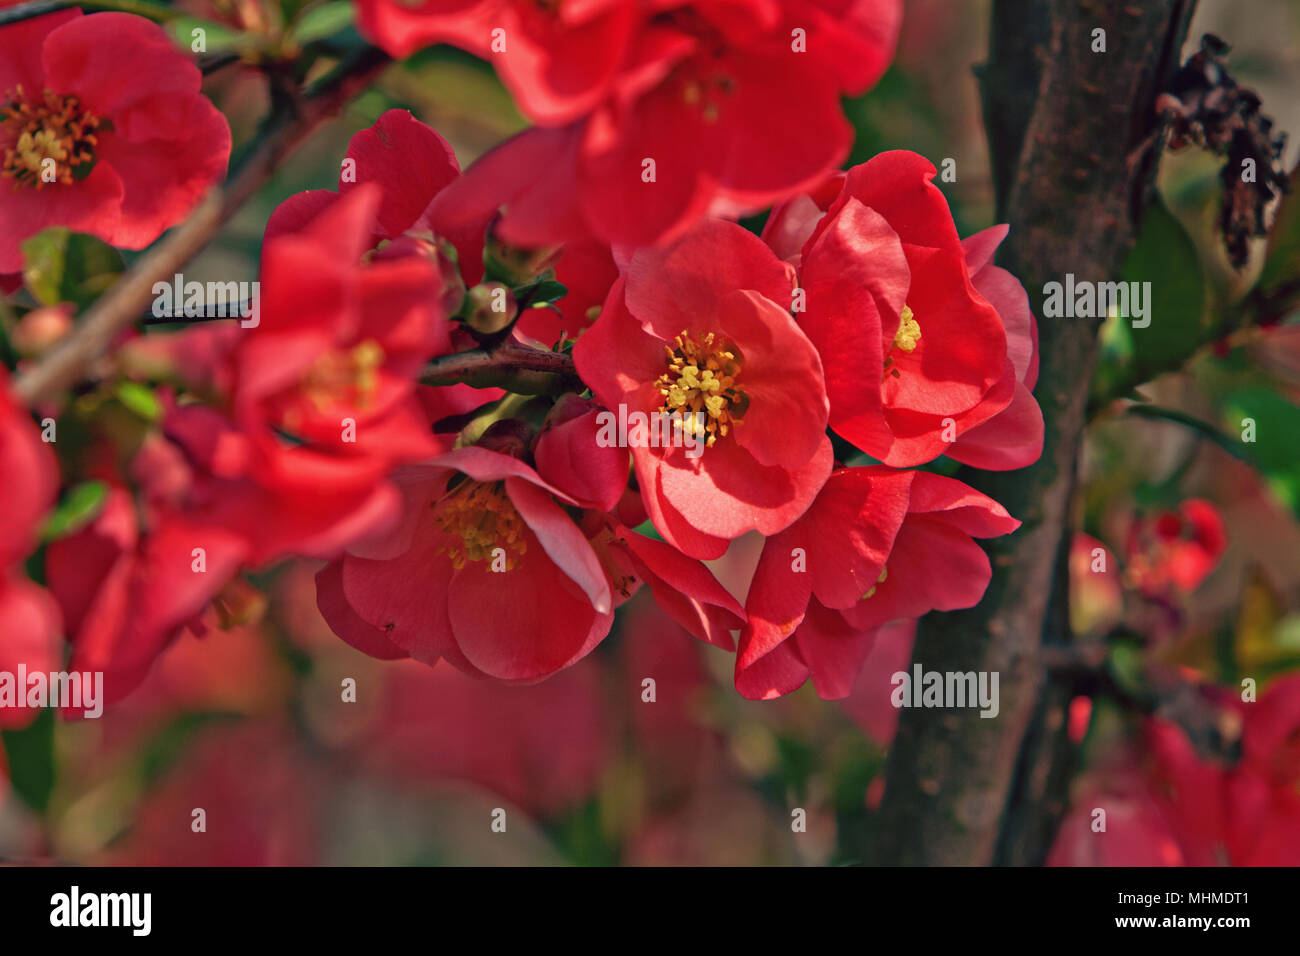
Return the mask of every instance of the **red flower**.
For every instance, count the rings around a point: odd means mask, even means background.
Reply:
[[[606,527],[593,537],[592,542],[624,599],[633,595],[633,585],[648,584],[655,601],[678,625],[701,640],[729,651],[735,647],[731,632],[741,627],[745,619],[744,609],[704,564],[683,554],[675,548],[659,540],[642,535],[611,519]]]
[[[989,228],[963,240],[962,246],[974,290],[997,310],[1006,334],[1008,355],[1015,373],[1015,391],[1010,405],[985,422],[959,433],[957,441],[945,451],[947,456],[974,467],[992,470],[1007,470],[1021,468],[1033,463],[1041,456],[1044,438],[1044,424],[1041,410],[1032,393],[1038,374],[1039,360],[1036,322],[1023,286],[1011,273],[992,264],[993,253],[1008,231],[1006,224]]]
[[[1129,577],[1147,596],[1160,597],[1174,590],[1193,592],[1217,565],[1227,546],[1227,538],[1221,516],[1213,503],[1199,499],[1190,499],[1181,503],[1176,511],[1164,511],[1152,516],[1135,519],[1130,528],[1127,544]]]
[[[264,243],[287,233],[299,232],[339,199],[367,183],[379,188],[381,197],[366,249],[408,235],[423,237],[433,233],[455,246],[460,274],[466,286],[480,282],[484,274],[484,246],[495,211],[483,209],[463,217],[444,212],[436,220],[430,205],[436,196],[461,175],[453,150],[437,132],[404,110],[387,110],[373,126],[352,136],[336,190],[311,190],[289,196],[271,215],[264,236]],[[526,310],[515,325],[520,332],[551,346],[564,334],[571,340],[591,324],[617,274],[608,244],[585,238],[567,244],[552,256],[557,280],[569,290],[552,308]],[[447,311],[455,310],[462,290],[459,285],[447,288]],[[394,248],[396,252],[425,251],[407,240]],[[445,271],[456,267],[440,257],[437,261]]]
[[[40,523],[55,500],[58,482],[58,468],[50,445],[43,440],[26,410],[16,402],[9,389],[9,375],[0,366],[0,491],[4,499],[4,507],[0,511],[0,568],[6,568],[26,557],[35,546]]]
[[[1296,866],[1300,861],[1300,675],[1291,675],[1272,683],[1256,703],[1229,698],[1229,715],[1237,719],[1224,722],[1239,733],[1240,757],[1231,764],[1212,761],[1198,754],[1179,725],[1157,719],[1148,723],[1148,743],[1155,758],[1150,777],[1157,801],[1170,822],[1190,865]]]
[[[390,246],[363,264],[372,222],[382,221],[383,197],[379,186],[366,183],[327,205],[299,231],[278,233],[263,246],[261,315],[256,327],[236,330],[225,377],[229,393],[229,420],[212,408],[196,405],[172,407],[164,426],[199,467],[195,491],[187,505],[213,523],[236,530],[250,543],[249,560],[258,564],[289,552],[333,557],[350,541],[396,515],[399,497],[386,476],[395,464],[427,458],[440,450],[416,394],[415,376],[426,359],[449,349],[450,324],[439,308],[441,280],[437,267],[422,255],[389,254]]]
[[[567,291],[551,308],[530,308],[525,310],[515,325],[517,331],[551,348],[563,339],[573,340],[594,322],[609,291],[618,276],[618,270],[607,243],[591,239],[578,239],[565,244],[554,263],[556,281],[565,286]],[[466,281],[474,281],[472,273],[466,276]]]
[[[621,73],[605,98],[585,117],[565,127],[527,130],[482,159],[437,202],[472,216],[507,205],[499,235],[512,245],[540,247],[591,234],[613,244],[648,244],[676,237],[698,218],[758,209],[815,185],[847,156],[853,132],[840,110],[840,95],[861,92],[881,75],[893,50],[902,8],[893,0],[812,1],[779,4],[766,0],[659,4],[629,47]],[[798,123],[798,135],[790,134],[787,123]]]
[[[344,558],[329,565],[318,576],[318,605],[337,635],[374,657],[413,657],[431,665],[443,657],[468,674],[524,683],[537,681],[581,659],[603,639],[611,626],[613,601],[609,579],[586,538],[560,505],[577,506],[571,498],[545,483],[528,465],[504,453],[468,446],[441,456],[428,464],[401,468],[396,475],[406,503],[402,522],[388,535],[352,548]]]
[[[807,306],[799,322],[821,352],[831,404],[830,427],[876,459],[895,467],[915,466],[945,454],[984,469],[1022,467],[1040,456],[1043,434],[1041,414],[1029,391],[1037,377],[1036,331],[1024,291],[1010,274],[988,264],[1004,230],[988,230],[961,243],[943,194],[931,182],[936,171],[924,158],[901,150],[882,154],[774,212],[763,236],[778,253],[797,264]]]
[[[1125,768],[1120,772],[1111,771],[1103,781],[1089,781],[1080,788],[1080,794],[1062,821],[1055,841],[1046,860],[1047,866],[1133,867],[1182,866],[1186,861],[1175,835],[1141,776],[1133,769]],[[1094,830],[1097,809],[1105,810],[1105,831]]]
[[[311,190],[292,195],[275,209],[266,226],[264,243],[283,234],[302,231],[325,210],[364,184],[378,185],[380,198],[370,227],[373,233],[366,249],[385,239],[396,239],[408,231],[430,228],[424,212],[436,194],[461,174],[452,147],[435,131],[405,110],[389,109],[372,126],[353,135],[341,168],[337,191]]]
[[[1150,718],[1144,728],[1145,759],[1140,768],[1130,756],[1121,763],[1121,773],[1090,787],[1067,818],[1049,858],[1049,865],[1296,866],[1300,859],[1300,677],[1294,674],[1274,682],[1256,702],[1243,702],[1232,696],[1220,696],[1216,725],[1225,748],[1237,751],[1234,758],[1198,750],[1180,725],[1165,719]],[[1107,810],[1108,834],[1092,834],[1087,828],[1093,807]],[[1111,838],[1111,822],[1118,816],[1124,827]]]
[[[144,680],[158,655],[200,614],[247,558],[247,543],[229,529],[197,522],[152,503],[146,507],[147,532],[140,532],[140,516],[125,488],[112,487],[98,516],[78,531],[52,542],[47,549],[45,569],[50,588],[59,603],[73,651],[70,669],[104,673],[104,698],[111,703],[124,697]]]
[[[615,509],[627,486],[629,461],[627,449],[612,445],[602,447],[599,441],[601,415],[606,411],[595,403],[571,393],[561,397],[553,408],[536,439],[534,453],[538,474],[546,481],[583,505],[608,512]]]
[[[62,648],[60,639],[59,610],[49,593],[15,570],[3,569],[0,573],[0,674],[10,675],[7,679],[15,682],[12,689],[21,699],[27,692],[27,687],[16,683],[20,664],[29,673],[48,673],[62,669]],[[25,706],[25,699],[0,703],[0,729],[12,729],[27,726],[39,715],[41,709]]]
[[[1077,531],[1072,537],[1069,555],[1070,599],[1070,611],[1071,627],[1076,634],[1103,634],[1118,623],[1123,615],[1123,589],[1115,557],[1098,539]]]
[[[819,695],[830,700],[848,696],[873,643],[876,629],[889,621],[917,618],[930,611],[971,607],[981,599],[992,573],[987,555],[971,538],[1007,534],[1020,525],[999,504],[953,479],[922,472],[903,472],[876,466],[836,470],[809,509],[792,526],[767,539],[745,602],[748,621],[741,634],[736,662],[736,688],[747,698],[770,698],[793,691],[811,677]]]
[[[42,441],[26,411],[11,398],[7,373],[0,367],[0,492],[6,504],[0,511],[0,672],[15,674],[20,663],[30,672],[56,670],[61,662],[59,611],[49,594],[26,577],[18,565],[35,546],[40,523],[55,500],[58,478],[57,465],[49,445]],[[24,726],[37,717],[38,709],[0,707],[0,729]],[[17,688],[18,693],[26,693],[26,688]]]
[[[448,42],[492,62],[522,112],[541,123],[569,122],[594,108],[607,94],[624,63],[631,42],[644,17],[639,4],[625,0],[565,0],[541,4],[531,0],[427,0],[407,4],[396,0],[359,0],[359,24],[364,34],[394,57],[402,58],[424,46]]]
[[[97,236],[114,245],[139,250],[187,215],[204,193],[224,175],[232,143],[226,120],[200,92],[201,73],[174,46],[160,27],[141,17],[112,12],[84,16],[71,9],[0,28],[0,158],[0,222],[0,274],[21,268],[20,241],[50,226],[61,226]]]
[[[626,414],[627,428],[619,443],[629,445],[645,509],[666,541],[695,558],[719,557],[729,540],[753,529],[769,535],[789,525],[810,504],[831,468],[830,442],[825,435],[827,405],[817,353],[788,313],[793,286],[789,271],[751,234],[731,223],[707,220],[667,250],[640,249],[610,293],[599,319],[578,341],[573,351],[578,372],[614,419]],[[656,425],[673,413],[686,418],[680,439],[654,441],[654,431],[636,433],[635,414]]]

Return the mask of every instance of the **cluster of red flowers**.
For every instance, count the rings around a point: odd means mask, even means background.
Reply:
[[[104,671],[110,701],[136,687],[162,649],[210,606],[237,620],[249,598],[235,576],[288,556],[319,557],[318,605],[340,638],[375,657],[449,662],[469,674],[511,682],[537,682],[585,657],[611,630],[615,610],[645,583],[663,610],[697,638],[735,652],[735,685],[745,697],[778,697],[811,680],[824,698],[847,696],[881,627],[979,601],[991,574],[978,538],[1010,533],[1019,523],[997,503],[929,465],[942,456],[988,470],[1024,467],[1041,454],[1035,323],[1018,280],[990,263],[1005,228],[961,239],[927,160],[895,151],[840,173],[852,136],[838,98],[873,84],[888,63],[899,21],[897,0],[732,0],[554,3],[362,0],[362,30],[395,55],[444,40],[489,58],[537,125],[461,171],[448,143],[405,111],[392,110],[352,139],[337,189],[297,194],[274,212],[263,239],[259,322],[138,337],[120,351],[124,371],[160,383],[157,412],[144,428],[64,467],[108,487],[98,512],[44,549],[44,573],[79,669]],[[0,30],[0,44],[23,53],[3,75],[6,191],[0,269],[17,268],[21,239],[55,222],[137,248],[180,219],[225,167],[230,137],[187,61],[139,18],[61,13]],[[31,551],[33,524],[52,499],[53,467],[18,410],[6,404],[4,493],[25,503],[0,555],[9,566]],[[496,387],[420,385],[426,363],[472,352],[483,362],[522,353],[552,360]],[[708,564],[751,533],[766,539],[746,592],[724,589]],[[3,592],[6,622],[42,602],[8,575]],[[677,423],[652,442],[633,426],[611,440],[610,420]],[[758,236],[734,218],[778,203]],[[40,179],[43,160],[54,159],[56,182]]]
[[[400,520],[353,544],[318,577],[321,608],[340,637],[373,655],[450,661],[464,671],[514,682],[536,681],[582,658],[610,631],[612,612],[644,583],[667,612],[701,640],[736,651],[736,685],[743,695],[760,698],[788,693],[811,677],[823,697],[847,696],[881,625],[978,602],[991,575],[987,558],[972,538],[1010,533],[1019,523],[995,502],[950,477],[914,469],[943,455],[990,468],[1022,467],[1042,451],[1042,419],[1029,391],[1036,373],[1034,325],[1025,294],[1014,278],[989,263],[1000,231],[960,240],[929,163],[914,154],[889,152],[777,208],[762,238],[723,218],[701,218],[669,242],[613,249],[609,289],[596,309],[565,311],[578,380],[554,399],[469,394],[463,387],[421,389],[424,406],[450,439],[443,454],[396,471],[404,502]],[[455,243],[462,261],[505,248],[498,217],[467,231],[462,186],[475,172],[447,183],[425,209],[418,228]],[[743,605],[718,583],[707,564],[749,532],[767,537]],[[610,423],[676,415],[690,442],[638,440],[631,426],[615,441]],[[400,167],[385,175],[369,164],[386,195],[406,189]],[[881,462],[850,467],[838,462],[828,430],[843,439],[842,454]],[[516,346],[534,343],[527,313],[512,332]],[[566,248],[554,267],[564,277]]]
[[[853,130],[840,111],[839,96],[864,91],[882,75],[892,54],[902,16],[901,0],[561,0],[541,4],[527,0],[359,0],[360,28],[384,49],[399,57],[434,42],[453,43],[492,62],[522,111],[539,126],[504,143],[469,172],[448,202],[493,209],[508,204],[500,235],[516,245],[535,246],[589,236],[621,244],[642,244],[677,236],[699,217],[760,209],[816,184],[848,156]]]
[[[1289,866],[1300,856],[1300,676],[1277,678],[1255,702],[1211,692],[1204,703],[1211,716],[1213,732],[1195,741],[1178,723],[1155,716],[1144,723],[1144,760],[1129,752],[1093,773],[1081,785],[1072,811],[1065,819],[1048,861],[1049,865],[1168,866]],[[1098,825],[1097,809],[1106,810],[1104,828]]]

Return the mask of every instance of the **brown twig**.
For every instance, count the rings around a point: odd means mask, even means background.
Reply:
[[[462,383],[478,388],[502,387],[519,394],[551,394],[568,389],[582,389],[582,385],[577,377],[572,357],[564,353],[541,351],[508,340],[492,349],[477,349],[439,357],[430,362],[423,371],[420,381],[427,385],[448,385]]]
[[[219,230],[269,178],[283,158],[327,118],[335,113],[358,91],[370,82],[388,62],[386,55],[369,48],[342,65],[299,99],[281,102],[267,119],[256,142],[233,168],[225,184],[209,193],[188,219],[160,240],[87,311],[67,339],[15,379],[14,391],[21,400],[30,405],[49,399],[77,382],[89,367],[108,351],[119,334],[134,324],[153,299],[153,283],[169,279],[213,239]]]

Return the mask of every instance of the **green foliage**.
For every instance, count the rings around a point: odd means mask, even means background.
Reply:
[[[179,48],[191,52],[196,36],[195,30],[202,30],[203,34],[196,34],[204,38],[204,48],[201,52],[207,55],[240,52],[256,44],[261,39],[238,31],[226,25],[198,18],[183,16],[170,21],[163,27]]]
[[[1293,191],[1284,198],[1276,214],[1268,244],[1266,258],[1256,289],[1256,294],[1270,300],[1282,300],[1291,306],[1295,305],[1300,298],[1300,201],[1297,197],[1297,190],[1300,186],[1300,165],[1292,172]]]
[[[1297,454],[1297,438],[1300,434],[1300,409],[1267,384],[1253,383],[1231,389],[1223,396],[1225,429],[1240,432],[1244,418],[1254,419],[1257,439],[1248,446],[1254,463],[1267,480],[1273,492],[1296,514],[1300,516],[1300,461]]]
[[[48,541],[71,534],[92,520],[99,512],[107,493],[107,485],[101,481],[87,481],[75,486],[67,492],[47,521],[42,537]]]
[[[289,36],[293,41],[301,46],[332,36],[350,26],[353,21],[352,5],[344,0],[333,0],[309,9],[300,16],[290,29]]]
[[[30,726],[19,730],[8,730],[1,733],[12,786],[15,793],[33,810],[42,813],[48,808],[56,777],[54,753],[54,737],[55,715],[53,709],[44,708]]]
[[[52,306],[67,302],[73,303],[79,310],[86,307],[111,286],[124,269],[123,258],[117,250],[95,237],[72,232],[64,227],[54,227],[40,232],[21,243],[24,283],[42,305]]]
[[[1133,346],[1131,359],[1139,376],[1146,380],[1189,352],[1189,344],[1198,342],[1207,327],[1203,273],[1196,248],[1186,231],[1161,200],[1157,199],[1144,212],[1137,239],[1121,271],[1122,282],[1151,282],[1150,327],[1130,330]]]

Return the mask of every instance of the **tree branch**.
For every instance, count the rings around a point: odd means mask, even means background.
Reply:
[[[542,351],[507,340],[493,349],[478,349],[437,357],[426,366],[420,380],[422,384],[439,386],[463,383],[477,388],[502,387],[519,394],[552,394],[567,390],[580,390],[584,387],[577,376],[572,357],[564,353]]]
[[[984,720],[974,711],[904,710],[887,765],[886,788],[877,822],[875,863],[985,865],[996,862],[1041,862],[1062,776],[1054,759],[1064,724],[1061,694],[1047,683],[1042,652],[1045,632],[1061,630],[1067,590],[1062,553],[1099,323],[1080,319],[1040,321],[1041,370],[1036,395],[1043,410],[1047,434],[1042,458],[1028,469],[999,473],[964,471],[958,476],[998,500],[1025,523],[1017,533],[988,545],[994,575],[982,603],[964,612],[928,615],[919,628],[914,659],[930,671],[997,671],[1000,679],[1000,715]],[[1187,29],[1193,1],[1141,0],[1109,5],[1091,0],[995,0],[995,22],[1019,25],[1000,38],[983,73],[983,98],[996,179],[1006,190],[998,205],[1012,226],[998,260],[1020,278],[1040,316],[1043,284],[1071,272],[1096,282],[1112,278],[1135,235],[1137,208],[1153,180],[1154,164],[1131,170],[1126,158],[1154,127],[1154,98],[1167,79]],[[1092,53],[1093,30],[1106,30],[1106,53]],[[1039,75],[1032,96],[1025,96],[1025,73]]]
[[[343,64],[300,99],[280,103],[267,120],[255,143],[233,168],[224,186],[214,189],[186,220],[161,239],[94,303],[67,338],[14,380],[14,392],[29,405],[48,399],[77,382],[87,369],[108,351],[119,334],[135,323],[153,300],[153,283],[169,279],[213,239],[223,224],[268,180],[283,157],[378,74],[389,61],[379,50],[369,49]]]

